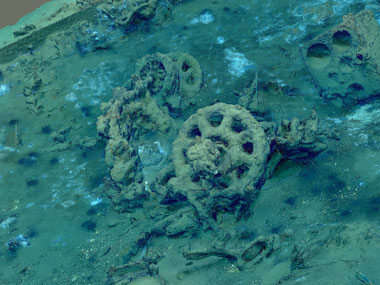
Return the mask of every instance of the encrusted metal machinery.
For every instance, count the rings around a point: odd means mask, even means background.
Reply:
[[[374,98],[380,96],[380,28],[379,24],[376,20],[372,11],[365,10],[355,15],[349,14],[343,17],[343,22],[313,39],[306,46],[302,48],[302,55],[307,66],[320,92],[320,96],[338,106],[350,106],[361,104]]]

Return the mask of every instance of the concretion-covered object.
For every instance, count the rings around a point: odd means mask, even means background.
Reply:
[[[172,158],[176,176],[169,181],[169,187],[175,192],[179,192],[188,197],[189,201],[206,220],[210,215],[214,216],[221,211],[239,211],[249,206],[256,197],[265,181],[266,162],[270,151],[269,142],[263,129],[260,125],[246,109],[238,105],[230,105],[222,103],[218,103],[199,110],[186,121],[173,145]]]
[[[109,19],[114,21],[116,26],[124,28],[128,28],[130,24],[136,21],[143,20],[147,20],[153,18],[159,1],[157,0],[130,0],[126,1],[122,0],[109,0],[104,4],[102,4],[99,8],[100,11],[106,15]]]
[[[145,79],[151,76],[152,80],[147,87],[156,101],[161,106],[167,106],[172,116],[173,115],[180,115],[184,108],[185,108],[196,103],[196,98],[201,88],[202,82],[202,72],[199,64],[195,58],[185,53],[171,53],[167,54],[155,53],[156,54],[144,56],[137,64],[135,78]]]
[[[266,179],[276,167],[279,162],[286,159],[301,162],[310,160],[327,148],[324,139],[333,137],[318,129],[318,118],[314,110],[309,119],[303,120],[293,119],[291,122],[284,120],[279,128],[273,123],[263,122],[259,123],[248,110],[238,105],[233,105],[218,103],[199,110],[184,123],[173,145],[172,158],[175,174],[171,176],[167,184],[169,196],[179,194],[186,197],[191,205],[195,208],[202,222],[207,224],[220,238],[224,238],[223,233],[218,226],[218,215],[225,212],[234,213],[238,219],[246,212],[258,195]]]
[[[98,134],[107,139],[105,162],[110,168],[110,175],[106,180],[105,192],[112,201],[117,211],[129,211],[142,205],[144,198],[148,193],[145,188],[138,149],[139,139],[149,132],[158,132],[166,134],[170,131],[172,124],[171,118],[165,109],[161,109],[152,98],[147,87],[152,78],[148,78],[144,80],[135,80],[134,89],[130,90],[123,88],[115,88],[113,92],[113,98],[107,103],[102,104],[102,110],[104,114],[98,118],[97,125]]]
[[[225,212],[234,213],[238,219],[246,212],[258,195],[266,179],[281,160],[288,159],[298,161],[306,161],[316,156],[325,149],[322,133],[318,129],[318,119],[314,111],[310,119],[302,121],[295,119],[291,122],[283,121],[279,128],[274,122],[258,122],[248,110],[241,106],[219,103],[200,109],[188,118],[177,135],[178,127],[171,116],[176,108],[178,114],[190,103],[197,107],[196,95],[201,87],[201,70],[196,60],[187,54],[177,53],[165,55],[157,53],[153,55],[147,55],[137,64],[136,73],[132,75],[127,88],[121,87],[113,89],[113,97],[108,103],[102,104],[103,115],[98,118],[97,125],[98,134],[107,140],[105,162],[110,168],[110,173],[106,179],[105,192],[112,201],[117,211],[132,211],[137,207],[141,207],[148,196],[152,193],[162,205],[178,202],[193,206],[200,221],[182,215],[180,223],[170,222],[171,226],[160,226],[165,234],[169,236],[194,232],[197,223],[209,226],[219,237],[223,238],[223,232],[218,229],[218,216]],[[168,146],[176,135],[177,137],[172,146],[171,162],[162,158],[167,152],[161,148],[160,142],[151,140],[152,136],[161,138]],[[151,173],[146,172],[146,167],[162,165]]]
[[[98,134],[107,139],[107,143],[105,160],[110,169],[110,175],[106,181],[106,194],[110,197],[118,211],[130,211],[134,208],[141,206],[149,191],[149,187],[145,183],[142,170],[144,166],[142,162],[146,145],[149,141],[143,137],[149,134],[158,133],[168,138],[164,139],[170,141],[170,131],[176,132],[176,128],[170,115],[181,113],[182,108],[194,102],[195,98],[201,87],[202,75],[199,64],[192,56],[182,53],[174,53],[166,55],[157,53],[158,54],[144,56],[137,64],[136,73],[131,77],[129,89],[122,87],[113,89],[113,98],[107,103],[102,104],[103,115],[98,118],[97,125]],[[150,159],[145,157],[145,164],[149,164]]]
[[[21,28],[17,25],[13,26],[19,30],[15,30],[17,37],[9,37],[5,40],[6,33],[1,35],[3,40],[0,43],[0,63],[6,63],[15,59],[16,57],[29,52],[31,46],[36,50],[50,35],[54,34],[54,40],[56,37],[56,33],[62,31],[66,33],[78,22],[84,20],[92,22],[96,21],[97,12],[96,11],[98,3],[103,2],[103,0],[94,0],[92,1],[81,1],[84,2],[93,2],[88,5],[78,5],[75,3],[68,4],[67,1],[61,1],[64,5],[56,5],[56,8],[47,13],[41,14],[39,18],[34,20],[33,23],[26,23],[27,26]]]
[[[375,19],[372,11],[365,10],[355,15],[350,14],[343,17],[343,22],[330,30],[317,37],[307,44],[302,51],[304,59],[313,77],[322,97],[333,102],[337,106],[345,105],[350,106],[365,102],[374,97],[380,96],[380,29],[379,25]]]
[[[295,117],[292,121],[283,120],[277,131],[274,139],[276,143],[276,150],[281,153],[283,159],[286,159],[296,161],[306,161],[315,157],[327,148],[326,144],[323,140],[326,136],[333,137],[333,136],[320,131],[318,127],[319,120],[314,109],[310,117],[311,118],[301,121]]]
[[[281,246],[279,235],[273,234],[269,236],[259,236],[254,240],[250,242],[243,247],[241,245],[241,241],[234,239],[232,239],[227,243],[221,246],[214,245],[210,248],[206,248],[195,250],[184,251],[183,256],[189,260],[199,260],[214,256],[223,257],[232,260],[236,260],[236,265],[240,270],[250,268],[268,258],[277,251]]]
[[[159,285],[164,284],[158,274],[158,268],[156,265],[160,257],[155,257],[157,258],[130,262],[126,264],[119,266],[112,266],[107,273],[107,284],[115,284],[119,285],[134,284],[144,284]]]

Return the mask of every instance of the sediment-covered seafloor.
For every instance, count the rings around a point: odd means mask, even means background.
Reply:
[[[0,284],[324,284],[376,284],[380,282],[378,271],[380,199],[378,191],[380,167],[378,48],[380,44],[380,4],[376,1],[254,1],[96,0],[56,1],[37,10],[14,26],[0,30],[0,246]]]

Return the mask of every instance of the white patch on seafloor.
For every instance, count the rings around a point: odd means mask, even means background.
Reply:
[[[275,38],[274,37],[273,35],[267,35],[269,36],[265,36],[259,37],[257,41],[260,43],[269,42],[267,41],[271,41]]]
[[[211,14],[207,12],[203,14],[199,17],[200,22],[204,24],[208,24],[214,21],[214,16]]]
[[[67,156],[59,160],[60,163],[64,163],[63,167],[60,171],[60,177],[54,181],[51,185],[51,201],[52,205],[59,205],[65,208],[68,208],[76,204],[77,196],[85,197],[88,193],[85,183],[86,169],[86,163],[79,165],[77,164],[76,159]]]
[[[305,31],[306,29],[306,25],[302,24],[301,23],[298,27],[299,31]]]
[[[19,151],[14,148],[6,146],[4,146],[0,144],[0,151],[7,151],[12,152],[17,151],[17,152]]]
[[[193,24],[199,24],[197,23],[207,24],[212,23],[214,20],[215,19],[213,15],[208,12],[206,12],[201,15],[200,16],[193,19],[192,19],[190,23]]]
[[[331,121],[335,124],[342,124],[345,120],[341,118],[332,118],[328,117],[327,120]]]
[[[78,99],[72,91],[70,94],[69,92],[69,94],[65,96],[65,98],[67,101],[74,102],[78,100]]]
[[[76,203],[76,202],[72,200],[69,200],[65,201],[61,203],[60,203],[62,207],[67,208],[74,206]]]
[[[4,95],[10,91],[10,86],[7,84],[0,84],[0,96]]]
[[[0,159],[5,158],[7,156],[9,152],[17,152],[19,151],[11,147],[5,146],[0,143]],[[2,133],[0,130],[0,135],[1,137]]]
[[[364,105],[355,110],[354,112],[346,116],[345,118],[347,121],[347,132],[350,137],[355,137],[354,144],[355,146],[363,145],[367,145],[369,141],[370,136],[368,133],[368,128],[371,128],[371,124],[378,122],[380,119],[380,110],[376,106],[370,105]]]
[[[9,226],[17,221],[17,218],[15,217],[8,217],[8,218],[4,220],[0,223],[0,227],[4,229],[8,228]]]
[[[370,105],[364,105],[351,114],[346,116],[347,120],[359,123],[363,125],[368,124],[380,119],[380,110]]]
[[[224,50],[225,52],[225,57],[228,62],[228,72],[232,75],[236,77],[239,77],[243,75],[249,69],[254,67],[254,63],[250,61],[245,57],[243,53],[237,52],[235,48],[228,48]]]
[[[26,204],[26,208],[30,208],[36,205],[35,204],[34,202],[29,202],[31,203]]]
[[[82,73],[77,82],[72,85],[73,90],[70,94],[77,99],[73,101],[79,101],[81,102],[75,106],[78,108],[82,107],[84,105],[90,105],[92,106],[97,105],[101,102],[103,97],[107,95],[113,88],[117,86],[121,86],[122,82],[126,79],[126,75],[125,70],[122,66],[119,61],[113,61],[111,62],[101,62],[98,66],[93,69],[85,68]]]
[[[217,39],[216,43],[218,44],[222,44],[226,42],[225,41],[224,37],[220,36],[218,36]]]
[[[101,203],[102,203],[103,199],[102,201],[102,198],[98,198],[100,197],[97,198],[94,200],[90,202],[91,207],[92,206],[95,206]]]

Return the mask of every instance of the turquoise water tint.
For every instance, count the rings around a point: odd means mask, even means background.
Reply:
[[[213,285],[264,284],[380,284],[380,83],[380,2],[375,0],[249,0],[138,0],[76,1],[54,0],[26,16],[16,26],[0,29],[0,284],[166,284]]]

